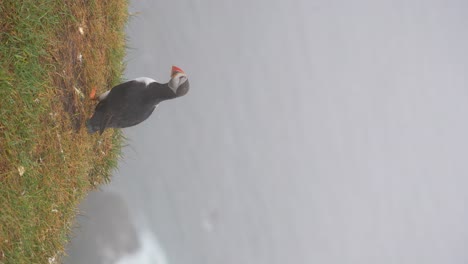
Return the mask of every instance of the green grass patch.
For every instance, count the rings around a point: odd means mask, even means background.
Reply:
[[[122,62],[125,50],[124,28],[128,15],[127,0],[24,0],[4,0],[0,6],[0,243],[0,263],[59,263],[70,234],[78,204],[88,191],[109,180],[110,175],[118,160],[123,139],[120,131],[109,129],[101,136],[87,134],[84,124],[94,109],[94,103],[87,99],[92,87],[97,87],[99,92],[105,91],[120,81],[124,66]]]

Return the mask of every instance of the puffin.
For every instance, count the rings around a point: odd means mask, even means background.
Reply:
[[[147,77],[142,77],[119,84],[96,97],[96,87],[91,92],[90,99],[98,101],[92,116],[86,123],[88,133],[92,134],[98,131],[101,135],[106,128],[124,128],[134,126],[146,120],[153,112],[158,104],[163,101],[183,96],[188,92],[190,87],[188,78],[184,71],[176,66],[172,66],[171,73],[171,78],[168,83],[159,83],[152,79]]]

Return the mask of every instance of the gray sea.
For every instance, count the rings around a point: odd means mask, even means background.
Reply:
[[[135,127],[123,129],[129,140],[111,184],[90,195],[83,205],[65,263],[250,264],[314,263],[329,264],[416,264],[468,264],[468,2],[460,0],[381,0],[303,0],[200,0],[156,1],[130,1],[132,17],[127,29],[129,44],[125,77],[129,79],[145,76],[167,83],[172,65],[177,65],[189,75],[191,91],[184,97],[162,103],[149,120]]]

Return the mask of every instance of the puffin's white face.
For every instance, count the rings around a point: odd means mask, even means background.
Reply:
[[[175,66],[172,67],[171,75],[171,79],[168,84],[168,85],[171,89],[178,97],[181,96],[185,95],[188,91],[189,89],[189,85],[188,78],[184,71],[179,68]]]

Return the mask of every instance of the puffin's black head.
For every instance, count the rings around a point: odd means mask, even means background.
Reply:
[[[176,66],[172,66],[171,75],[171,79],[168,84],[168,85],[171,89],[176,95],[178,97],[185,95],[189,90],[190,84],[189,86],[188,78],[184,71]]]

